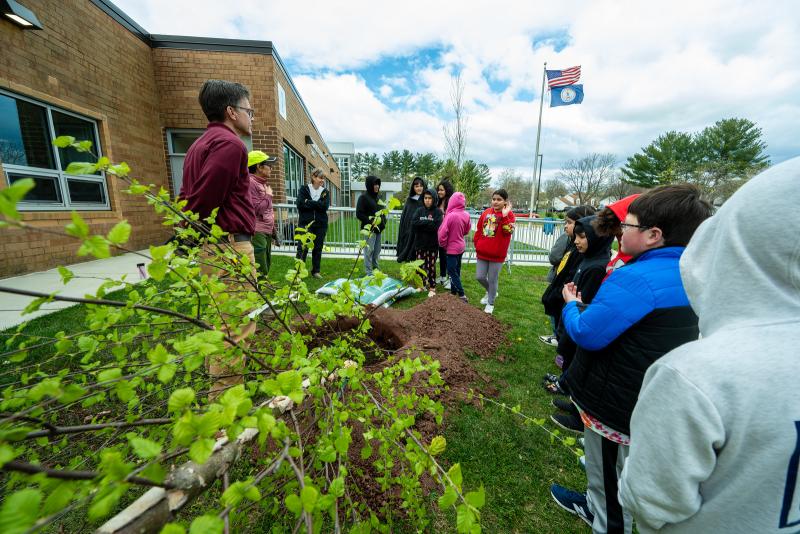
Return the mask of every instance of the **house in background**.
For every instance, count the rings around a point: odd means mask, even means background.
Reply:
[[[354,143],[348,142],[332,142],[328,143],[331,150],[331,154],[335,161],[340,171],[341,181],[341,202],[336,206],[349,207],[355,207],[356,197],[352,192],[351,186],[352,176],[352,165],[355,155]]]
[[[168,189],[174,196],[181,189],[183,160],[187,150],[208,124],[197,101],[200,86],[209,78],[227,79],[245,84],[251,91],[251,104],[255,111],[252,138],[243,139],[249,148],[280,156],[271,183],[277,202],[292,202],[310,170],[318,166],[326,171],[333,205],[340,205],[342,178],[338,167],[273,44],[268,42],[150,34],[108,0],[74,0],[70,2],[22,0],[26,8],[36,16],[40,29],[25,29],[5,17],[0,17],[0,159],[0,188],[23,178],[32,178],[36,185],[21,206],[24,222],[40,229],[62,231],[74,209],[90,224],[92,233],[105,233],[121,220],[127,220],[134,226],[129,247],[137,249],[164,242],[170,235],[144,199],[123,194],[124,184],[102,174],[71,176],[63,172],[71,161],[86,161],[89,155],[52,147],[51,139],[64,134],[91,141],[98,155],[108,156],[112,162],[127,162],[138,180]],[[82,260],[75,255],[77,242],[65,236],[4,229],[0,241],[0,277],[35,271]]]

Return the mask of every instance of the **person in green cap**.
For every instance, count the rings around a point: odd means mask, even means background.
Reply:
[[[277,160],[276,156],[271,157],[262,151],[255,150],[248,153],[248,165],[250,176],[250,195],[255,213],[255,229],[252,239],[255,259],[260,273],[266,280],[271,264],[271,249],[273,240],[278,244],[278,237],[273,208],[273,190],[268,182],[271,175],[271,167]]]

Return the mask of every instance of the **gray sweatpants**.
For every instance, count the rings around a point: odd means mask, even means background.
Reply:
[[[381,247],[381,233],[372,233],[366,242],[366,246],[363,251],[364,257],[364,262],[366,275],[369,276],[373,274],[373,269],[379,269],[378,263]]]
[[[594,534],[616,533],[621,534],[631,534],[633,521],[630,513],[623,509],[618,499],[618,480],[629,452],[629,446],[624,446],[607,439],[587,427],[584,433],[584,449],[586,464],[586,473],[588,482],[587,491],[587,498],[589,509],[594,515],[592,530]]]
[[[499,275],[503,265],[503,262],[493,262],[477,259],[476,268],[476,280],[486,289],[488,297],[488,304],[493,305],[497,294]]]

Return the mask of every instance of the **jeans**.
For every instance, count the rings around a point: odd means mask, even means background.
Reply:
[[[447,269],[447,273],[450,278],[451,286],[450,288],[451,294],[461,296],[466,296],[461,281],[461,266],[463,253],[455,255],[448,254],[446,255]]]
[[[327,231],[327,225],[319,226],[315,223],[313,223],[309,231],[315,235],[313,244],[312,255],[312,265],[311,274],[320,273],[322,252],[323,250],[324,241]],[[309,250],[298,243],[296,258],[305,262]]]
[[[272,240],[271,236],[257,231],[253,236],[252,241],[255,259],[258,266],[259,274],[265,278],[267,277],[271,264],[271,250]]]
[[[503,262],[490,262],[485,260],[477,259],[476,266],[476,280],[487,290],[488,305],[494,305],[498,287],[499,275],[503,265]]]
[[[448,272],[447,269],[447,254],[445,248],[439,247],[438,251],[439,255],[439,273],[440,277],[446,277]]]
[[[367,240],[363,253],[364,253],[364,262],[366,275],[368,276],[372,275],[374,269],[380,269],[378,264],[381,247],[381,232],[376,233],[372,233]]]

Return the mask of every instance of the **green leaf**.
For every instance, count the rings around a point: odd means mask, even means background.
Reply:
[[[116,224],[109,232],[107,236],[107,240],[114,244],[119,245],[126,243],[130,237],[131,231],[131,226],[125,219]]]
[[[213,448],[216,440],[209,438],[201,438],[203,439],[198,439],[191,444],[189,454],[190,459],[196,463],[201,464],[206,462],[213,452]]]
[[[62,510],[70,503],[75,493],[75,490],[70,483],[66,482],[58,485],[48,496],[45,500],[42,511],[42,515],[49,515]]]
[[[133,434],[128,435],[129,443],[137,456],[146,460],[157,457],[161,454],[162,448],[160,444],[145,438],[140,437]]]
[[[440,454],[445,451],[446,447],[446,439],[442,436],[435,436],[432,440],[430,445],[428,451],[432,456],[436,456]]]
[[[167,363],[169,364],[163,364],[159,369],[157,375],[158,380],[163,384],[167,384],[172,381],[176,372],[178,368],[178,364]]]
[[[369,458],[372,454],[372,447],[368,444],[367,444],[361,449],[360,454],[361,460],[365,460]]]
[[[60,275],[63,284],[67,284],[75,275],[68,269],[62,266],[58,266],[58,271]]]
[[[338,498],[343,496],[345,491],[345,485],[344,478],[340,476],[333,480],[329,485],[328,492]]]
[[[72,223],[66,225],[65,229],[68,235],[83,239],[87,238],[89,234],[89,226],[77,212],[72,211],[71,214]]]
[[[319,497],[319,493],[317,489],[310,485],[306,485],[301,491],[300,499],[302,503],[303,509],[307,512],[311,512],[316,504]]]
[[[151,256],[153,260],[157,260],[164,259],[166,255],[171,249],[169,245],[164,245],[160,246],[150,246],[149,250]]]
[[[71,146],[76,141],[75,137],[71,136],[57,136],[53,141],[53,145],[59,148],[67,148]]]
[[[107,516],[117,504],[120,499],[126,490],[126,485],[113,485],[111,486],[106,486],[97,493],[92,504],[89,509],[88,514],[90,520],[96,520]]]
[[[17,210],[17,204],[35,185],[34,181],[28,177],[14,182],[7,188],[0,190],[0,212],[8,218],[14,220],[19,220],[20,216]]]
[[[101,371],[97,375],[97,382],[107,382],[119,379],[122,375],[122,370],[119,368],[114,368]]]
[[[450,479],[453,483],[458,489],[460,492],[463,481],[462,473],[461,468],[459,463],[455,463],[448,471],[448,475]]]
[[[125,177],[129,174],[131,170],[127,163],[123,162],[116,165],[111,165],[107,168],[107,172],[115,175],[121,177]]]
[[[147,265],[147,270],[149,274],[154,280],[159,281],[163,280],[166,274],[168,267],[167,261],[162,260],[155,260]]]
[[[183,388],[174,391],[170,396],[168,403],[168,412],[177,412],[182,410],[194,402],[195,398],[195,391],[191,388]]]
[[[156,347],[149,351],[147,355],[148,360],[155,365],[167,363],[169,360],[169,355],[165,347],[160,343]]]
[[[75,145],[72,146],[79,152],[88,152],[90,151],[93,144],[90,140],[84,140],[73,144]]]
[[[297,516],[301,515],[302,509],[302,503],[299,497],[295,494],[291,494],[286,496],[285,501],[286,506],[288,510],[292,512]]]
[[[456,501],[458,497],[456,491],[452,486],[448,486],[442,496],[439,497],[438,502],[439,507],[443,510],[453,505]]]
[[[479,509],[483,507],[485,503],[485,490],[482,484],[479,489],[479,490],[467,493],[464,497],[467,503],[476,508]]]
[[[462,504],[457,507],[457,519],[456,524],[458,533],[470,534],[475,523],[475,519],[474,512],[466,504]]]
[[[72,162],[67,166],[66,173],[72,175],[90,175],[95,173],[98,168],[97,164],[86,162]]]
[[[109,243],[103,236],[97,235],[84,239],[83,243],[77,252],[77,256],[82,256],[91,255],[99,259],[102,259],[110,257],[110,250]]]
[[[9,495],[5,500],[0,511],[0,532],[7,534],[20,534],[28,530],[36,521],[39,513],[39,509],[42,499],[42,493],[37,489],[29,489],[31,488],[18,491]]]
[[[18,454],[11,445],[7,444],[0,444],[0,468],[6,463],[14,459]]]
[[[221,534],[224,528],[224,521],[215,515],[204,515],[198,517],[193,520],[190,529],[190,534]]]
[[[186,534],[186,530],[182,525],[175,523],[167,523],[160,532],[160,534]]]
[[[220,428],[222,416],[220,412],[210,411],[197,418],[196,419],[196,430],[198,435],[202,437],[212,437],[217,431]]]

